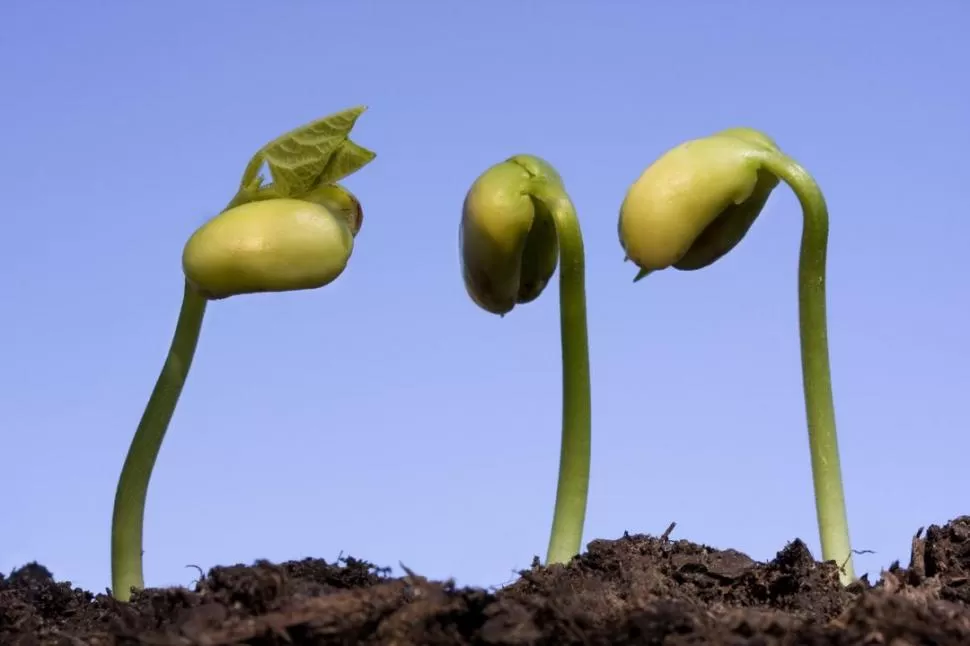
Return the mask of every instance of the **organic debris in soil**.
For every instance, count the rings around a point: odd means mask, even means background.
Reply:
[[[782,646],[916,645],[963,646],[970,644],[970,515],[916,534],[908,569],[894,563],[873,587],[865,578],[847,588],[840,585],[835,563],[816,563],[802,541],[792,541],[769,563],[757,563],[739,552],[640,535],[591,542],[588,551],[566,566],[532,567],[514,583],[495,592],[430,581],[411,573],[397,579],[365,562],[347,557],[335,565],[319,560],[213,568],[192,592],[184,588],[151,589],[136,593],[128,605],[57,582],[43,566],[31,563],[0,580],[0,643],[4,646],[92,646],[139,645],[166,646],[392,644],[396,646],[507,645]]]

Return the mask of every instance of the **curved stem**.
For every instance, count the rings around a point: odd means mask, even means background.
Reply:
[[[804,390],[816,506],[823,560],[834,560],[841,568],[840,579],[847,584],[855,579],[841,472],[836,429],[827,333],[825,281],[829,220],[826,202],[816,182],[801,166],[784,154],[765,150],[756,155],[766,168],[790,186],[798,198],[803,211],[804,221],[798,273],[801,352]]]
[[[560,310],[563,369],[562,434],[559,474],[554,515],[547,556],[547,564],[565,563],[580,552],[586,513],[590,468],[591,438],[591,395],[585,285],[585,268],[584,247],[579,222],[573,205],[562,189],[543,181],[537,183],[533,195],[548,207],[555,221],[560,249]]]
[[[112,596],[124,602],[130,599],[132,588],[144,588],[142,557],[144,513],[149,481],[162,443],[187,377],[195,354],[207,304],[207,300],[186,281],[179,316],[169,352],[130,445],[118,482],[113,509],[111,547],[112,569]],[[255,193],[246,192],[245,187],[239,190],[223,211],[260,198],[262,191]]]
[[[142,564],[143,524],[148,485],[158,453],[190,369],[198,341],[207,301],[186,282],[179,318],[168,355],[131,443],[117,486],[112,523],[112,592],[114,597],[123,601],[129,601],[132,586],[139,589],[144,586]]]

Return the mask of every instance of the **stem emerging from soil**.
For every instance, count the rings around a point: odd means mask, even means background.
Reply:
[[[122,601],[129,601],[132,587],[139,589],[144,586],[142,562],[144,513],[148,486],[154,465],[192,363],[205,313],[207,301],[186,282],[181,308],[174,336],[167,357],[134,436],[124,463],[117,487],[112,522],[112,595]]]
[[[591,438],[591,395],[585,285],[585,268],[584,247],[578,218],[573,204],[561,189],[540,180],[532,195],[547,206],[555,222],[560,248],[560,310],[563,369],[562,433],[560,463],[555,509],[546,564],[565,563],[580,552],[586,512],[590,470]]]
[[[111,547],[112,569],[112,594],[116,599],[127,602],[130,598],[132,588],[140,589],[144,587],[142,554],[144,516],[148,486],[157,457],[189,372],[196,350],[208,301],[186,281],[176,329],[164,364],[134,435],[119,478],[113,509]],[[240,191],[223,210],[228,210],[257,198],[252,194]]]
[[[782,153],[771,151],[759,151],[756,155],[766,168],[790,186],[798,198],[803,211],[804,221],[798,273],[799,293],[800,334],[803,380],[817,516],[823,560],[834,560],[841,568],[840,578],[846,585],[855,579],[837,439],[827,333],[825,281],[829,219],[826,202],[816,182],[800,165]]]

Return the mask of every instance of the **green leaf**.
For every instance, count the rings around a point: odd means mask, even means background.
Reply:
[[[364,166],[376,157],[375,153],[349,140],[349,135],[359,116],[367,109],[363,106],[358,106],[323,118],[294,129],[264,146],[252,159],[246,169],[241,184],[241,190],[251,194],[261,188],[264,180],[259,174],[264,163],[268,166],[272,179],[274,194],[280,197],[299,197],[308,193],[321,184],[330,184],[348,176]]]
[[[320,176],[318,184],[333,184],[357,171],[372,161],[377,156],[374,152],[348,140],[334,152]]]

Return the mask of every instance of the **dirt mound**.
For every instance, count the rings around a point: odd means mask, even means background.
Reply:
[[[769,563],[759,563],[738,552],[642,535],[592,542],[585,553],[566,566],[532,567],[514,583],[498,591],[457,587],[449,582],[430,582],[415,574],[396,578],[368,563],[350,558],[333,565],[319,560],[213,568],[192,591],[181,588],[144,590],[125,604],[60,583],[41,565],[30,564],[0,579],[0,643],[4,646],[222,645],[383,644],[399,646],[474,645],[618,645],[681,646],[908,645],[965,646],[970,644],[970,515],[916,534],[909,568],[894,563],[874,586],[864,579],[847,588],[840,585],[835,564],[816,562],[800,540],[792,541]]]

